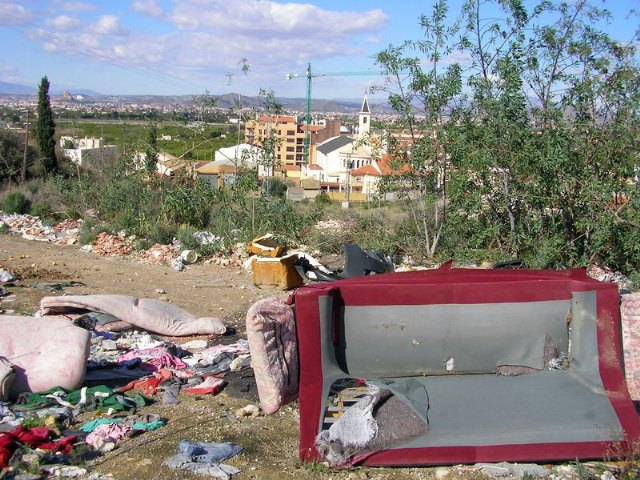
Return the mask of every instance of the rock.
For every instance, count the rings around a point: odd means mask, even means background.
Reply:
[[[494,477],[504,477],[509,476],[521,479],[525,477],[533,477],[537,478],[546,477],[552,474],[550,470],[542,466],[535,464],[519,464],[503,462],[497,464],[483,463],[476,464],[475,467],[480,467],[481,472],[486,475]]]
[[[8,283],[16,281],[17,279],[11,272],[5,269],[0,269],[0,283]]]
[[[207,347],[207,341],[205,340],[192,340],[179,346],[185,349],[189,350],[193,349],[202,349]]]
[[[84,245],[79,249],[84,252],[90,253],[94,250],[93,249],[92,245],[86,244],[88,245]]]
[[[235,411],[235,416],[238,417],[246,417],[244,416],[256,417],[260,416],[260,409],[258,406],[251,404],[248,405]]]
[[[171,264],[172,268],[177,271],[180,271],[184,270],[185,266],[181,258],[179,256],[178,258],[174,259]]]
[[[160,288],[156,288],[155,291],[155,293],[160,294],[166,294],[166,291],[164,289]]]
[[[442,468],[437,468],[435,471],[435,476],[437,480],[441,480],[445,478],[449,475],[450,471],[448,468],[440,467]]]

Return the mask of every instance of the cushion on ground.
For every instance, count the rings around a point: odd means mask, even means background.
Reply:
[[[40,305],[43,313],[61,313],[72,310],[80,310],[93,311],[110,314],[141,329],[167,336],[185,336],[203,334],[225,334],[226,328],[221,318],[205,317],[198,318],[183,309],[168,303],[153,299],[141,299],[126,295],[104,294],[102,295],[52,296],[42,298]]]
[[[0,316],[0,356],[5,358],[14,365],[15,377],[11,385],[10,396],[15,398],[20,392],[45,390],[58,386],[69,389],[75,389],[82,385],[85,375],[86,363],[90,348],[90,332],[74,325],[67,320],[43,317]]]

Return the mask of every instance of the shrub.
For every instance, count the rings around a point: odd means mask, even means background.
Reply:
[[[172,243],[173,239],[177,234],[178,230],[178,226],[173,223],[169,223],[157,222],[151,226],[150,231],[144,236],[153,244],[158,244],[167,245]]]
[[[315,200],[316,204],[323,205],[327,205],[332,203],[331,199],[327,193],[325,192],[321,192],[320,194],[315,197]]]
[[[81,245],[94,244],[96,240],[98,234],[104,232],[110,233],[110,231],[106,225],[98,225],[96,219],[92,217],[87,217],[89,218],[85,218],[80,227],[79,232],[79,241]]]
[[[32,204],[31,210],[31,214],[39,217],[42,219],[52,216],[54,212],[52,208],[48,203],[41,201],[37,201]]]
[[[22,193],[18,191],[13,191],[8,193],[3,197],[2,202],[2,209],[7,213],[11,213],[26,214],[30,212],[31,208],[31,201]]]

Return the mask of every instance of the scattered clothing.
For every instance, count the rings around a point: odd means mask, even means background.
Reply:
[[[14,410],[28,411],[56,405],[61,405],[86,411],[101,411],[110,413],[133,410],[146,405],[151,401],[141,395],[121,395],[104,385],[92,387],[85,387],[71,392],[58,386],[44,392],[32,393],[27,392],[20,394],[15,405]]]
[[[149,365],[153,371],[157,370],[163,367],[167,367],[179,369],[184,369],[188,367],[181,359],[169,352],[167,347],[163,346],[149,348],[140,350],[134,349],[118,357],[118,363],[122,364],[127,361],[137,358],[141,359],[144,365]]]
[[[58,440],[54,440],[54,434],[51,430],[42,427],[32,428],[26,428],[19,426],[9,432],[0,434],[0,469],[8,467],[9,461],[15,450],[22,446],[25,446],[58,452],[65,454],[70,452],[73,448],[73,444],[77,440],[77,436],[64,437]]]
[[[234,456],[242,451],[243,447],[229,442],[223,443],[212,443],[196,442],[185,440],[179,442],[179,453],[163,462],[162,464],[174,469],[187,470],[202,475],[206,475],[225,480],[230,479],[232,475],[240,473],[240,470],[231,466],[219,463]]]
[[[114,449],[118,441],[126,437],[133,428],[117,423],[110,423],[108,424],[102,424],[98,426],[86,437],[85,442],[96,450],[103,452],[107,452]]]
[[[184,392],[188,393],[199,394],[209,394],[214,395],[220,392],[224,387],[226,383],[223,379],[212,377],[208,377],[205,381],[195,387],[185,388]]]
[[[131,381],[126,385],[117,389],[118,392],[125,392],[134,389],[142,390],[145,395],[156,395],[159,386],[162,381],[172,377],[172,373],[169,370],[161,369],[152,376],[144,379]]]

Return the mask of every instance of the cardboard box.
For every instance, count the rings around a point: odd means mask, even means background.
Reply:
[[[257,258],[252,265],[252,277],[254,285],[259,286],[269,286],[283,290],[288,290],[300,286],[305,282],[296,270],[294,265],[298,256],[292,255],[290,256],[275,258]]]

